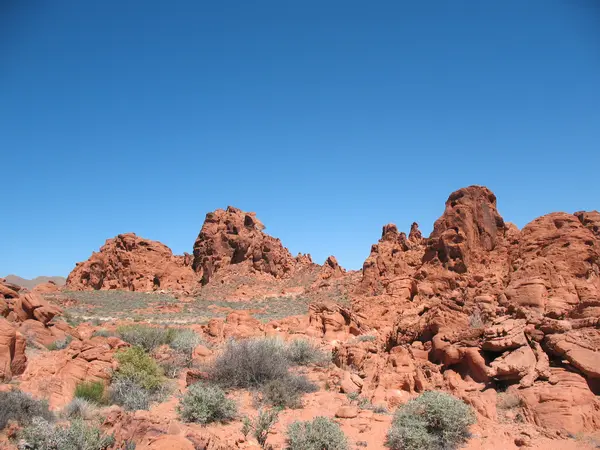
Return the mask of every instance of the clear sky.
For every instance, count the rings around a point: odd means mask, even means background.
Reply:
[[[594,0],[415,1],[283,0],[232,1],[64,0],[22,2],[7,0],[0,5],[0,161],[1,172],[0,275],[67,275],[77,261],[84,260],[108,238],[127,231],[164,242],[177,253],[190,252],[207,211],[232,205],[257,213],[269,231],[293,252],[309,252],[318,263],[333,253],[344,267],[360,268],[385,223],[394,222],[405,232],[415,220],[428,235],[450,191],[472,184],[485,184],[497,194],[500,214],[520,227],[545,212],[600,209],[600,10]]]

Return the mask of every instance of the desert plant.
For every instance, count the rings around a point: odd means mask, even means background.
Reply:
[[[190,329],[177,329],[170,338],[169,347],[185,356],[189,364],[191,362],[194,350],[199,345],[203,343],[203,341],[197,333]]]
[[[265,384],[261,389],[263,401],[274,407],[283,408],[301,408],[301,396],[305,393],[315,392],[318,390],[317,386],[302,375],[288,374],[281,378],[272,380]]]
[[[46,346],[48,350],[52,351],[65,349],[73,339],[72,336],[68,335],[63,339],[62,339],[54,341]]]
[[[27,426],[21,433],[22,441],[18,447],[22,450],[106,450],[114,444],[114,440],[113,436],[103,434],[100,429],[91,425],[87,425],[82,419],[76,419],[67,425],[54,425],[41,418],[37,417],[32,420],[31,425]]]
[[[372,342],[376,340],[376,336],[375,335],[365,334],[366,335],[360,335],[355,337],[356,341],[361,342]]]
[[[40,417],[49,421],[54,419],[53,414],[49,411],[47,402],[42,400],[37,400],[31,397],[30,395],[18,390],[11,390],[13,391],[0,392],[0,430],[4,429],[9,421],[14,421],[22,425],[26,425],[30,424],[32,419],[36,417]]]
[[[251,430],[259,445],[264,449],[269,448],[266,443],[270,430],[277,421],[279,412],[277,409],[272,409],[268,410],[259,410],[258,417],[253,421],[244,416],[242,433],[246,436]]]
[[[94,403],[99,404],[104,401],[104,391],[105,387],[102,382],[94,381],[89,382],[82,382],[77,384],[75,390],[74,397],[84,399]]]
[[[150,390],[158,389],[164,381],[164,378],[162,370],[156,361],[140,347],[134,346],[116,353],[115,356],[119,364],[118,368],[112,378],[125,379],[134,382],[144,388]]]
[[[96,330],[92,335],[92,337],[97,337],[95,336],[104,337],[109,337],[114,335],[108,330],[104,328],[103,328]]]
[[[226,422],[234,418],[237,412],[237,406],[235,401],[227,398],[225,392],[217,386],[204,385],[199,382],[190,386],[182,398],[178,407],[178,411],[182,419],[187,422],[194,422],[202,424],[206,424],[218,421],[221,422]]]
[[[400,407],[395,413],[391,428],[388,433],[386,445],[394,450],[441,450],[454,449],[467,440],[470,435],[469,426],[475,422],[475,417],[470,407],[460,400],[446,393],[433,391],[428,391]]]
[[[161,345],[168,344],[174,332],[166,328],[155,327],[135,324],[133,325],[125,325],[117,327],[117,334],[122,340],[131,344],[134,346],[138,346],[149,352],[150,352]]]
[[[272,380],[282,378],[288,374],[289,361],[287,355],[285,346],[281,340],[272,338],[260,338],[238,341],[230,340],[209,369],[210,377],[223,386],[244,388],[253,387],[258,387]]]
[[[294,422],[288,426],[287,434],[288,450],[348,450],[347,438],[337,423],[326,417],[316,417],[313,421],[301,422]]]
[[[148,410],[152,399],[152,392],[131,380],[125,379],[115,379],[110,387],[109,394],[112,403],[123,406],[125,409],[134,411],[137,410]]]
[[[94,404],[83,398],[74,398],[70,403],[63,408],[62,412],[62,416],[68,419],[78,419],[89,420],[94,418],[97,414],[97,410]]]
[[[311,364],[323,364],[329,362],[331,358],[326,354],[320,350],[318,346],[305,339],[295,339],[288,343],[286,350],[287,356],[290,362],[294,365],[298,365],[305,366]]]

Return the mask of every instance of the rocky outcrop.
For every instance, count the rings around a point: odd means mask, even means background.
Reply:
[[[415,222],[411,230],[411,237],[407,238],[405,233],[399,232],[395,224],[384,225],[382,232],[382,236],[378,243],[372,246],[370,255],[363,265],[363,277],[357,292],[369,295],[376,295],[385,294],[407,300],[411,299],[416,292],[413,277],[416,270],[420,265],[424,252],[424,246],[418,230],[418,226]]]
[[[565,316],[580,317],[600,317],[600,241],[591,229],[585,226],[578,217],[565,213],[552,213],[536,219],[523,228],[517,250],[511,257],[511,266],[510,281],[505,291],[509,306],[524,307],[540,314],[556,318]],[[579,213],[581,217],[585,217],[585,213]]]
[[[298,262],[282,244],[279,239],[274,238],[264,233],[264,226],[256,217],[255,213],[247,213],[230,206],[225,210],[217,210],[207,214],[204,224],[194,245],[193,270],[200,275],[203,284],[207,284],[216,273],[228,267],[235,266],[241,270],[269,274],[275,277],[281,278],[292,272]]]
[[[69,275],[66,285],[68,289],[77,290],[97,290],[120,289],[134,291],[172,290],[177,291],[189,291],[196,285],[197,278],[191,267],[190,257],[173,255],[172,251],[162,243],[141,238],[132,233],[118,235],[112,239],[106,241],[98,253],[94,253],[87,261],[77,264],[75,268]]]
[[[115,366],[113,355],[116,350],[127,345],[118,339],[113,337],[107,338],[98,336],[87,340],[73,340],[66,349],[52,352],[52,358],[40,357],[36,359],[35,364],[30,364],[21,377],[21,389],[31,393],[37,397],[47,398],[51,407],[56,408],[62,407],[72,400],[76,385],[84,381],[97,381],[108,384]]]
[[[496,196],[488,189],[481,186],[472,186],[455,191],[451,194],[446,202],[446,207],[442,216],[435,222],[433,231],[428,240],[426,260],[438,260],[445,268],[460,273],[464,273],[478,264],[485,264],[489,253],[500,247],[507,231],[507,226],[497,210],[496,205]]]

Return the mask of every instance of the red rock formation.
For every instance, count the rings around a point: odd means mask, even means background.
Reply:
[[[77,264],[75,268],[69,275],[66,285],[68,289],[77,290],[121,289],[133,291],[149,291],[161,289],[180,291],[190,291],[196,283],[197,278],[189,265],[189,257],[183,256],[175,256],[169,248],[162,243],[141,238],[132,233],[118,235],[114,239],[107,240],[98,253],[94,253],[87,261]]]
[[[215,273],[234,265],[243,270],[265,273],[280,278],[292,272],[296,265],[297,261],[281,243],[280,240],[263,233],[264,225],[256,218],[255,213],[246,213],[236,208],[230,206],[225,210],[218,210],[207,214],[204,224],[194,245],[194,256],[193,267],[196,272],[201,275],[202,284],[207,284]]]
[[[450,270],[460,273],[465,273],[471,265],[478,263],[485,263],[487,254],[496,249],[504,238],[507,230],[506,224],[496,209],[496,197],[489,189],[479,186],[472,186],[455,191],[451,194],[446,202],[446,208],[443,215],[435,222],[433,231],[428,240],[428,249],[425,261],[436,259]]]

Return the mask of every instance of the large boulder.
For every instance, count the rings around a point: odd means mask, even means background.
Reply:
[[[191,267],[191,257],[173,255],[171,249],[159,242],[145,239],[137,236],[133,233],[119,235],[112,239],[106,241],[98,253],[94,253],[87,261],[77,264],[74,270],[68,276],[66,285],[68,289],[77,290],[83,290],[120,289],[134,291],[172,290],[177,291],[189,291],[194,288],[197,278]]]

